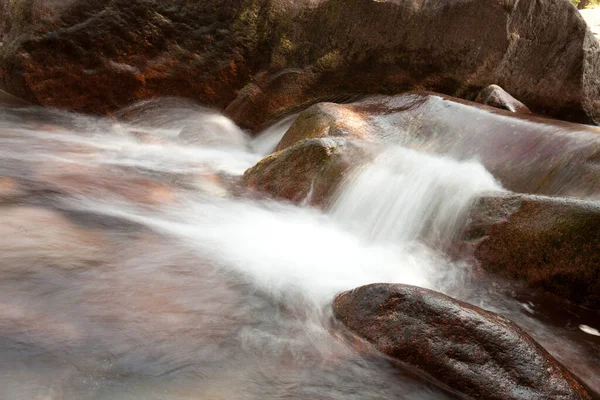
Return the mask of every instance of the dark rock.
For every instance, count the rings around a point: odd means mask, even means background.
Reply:
[[[530,106],[534,112],[586,123],[598,120],[600,105],[599,44],[574,6],[568,0],[504,0],[447,2],[443,0],[299,0],[207,0],[191,2],[186,0],[17,0],[0,2],[0,29],[3,45],[0,51],[1,87],[14,95],[44,105],[95,113],[109,113],[137,100],[170,95],[189,97],[207,105],[226,109],[237,123],[254,130],[281,115],[320,101],[342,101],[353,95],[369,93],[396,93],[417,87],[472,99],[487,85],[498,84]]]
[[[58,1],[36,0],[0,1],[2,39],[3,45],[0,51],[3,87],[10,93],[39,104],[90,113],[108,113],[141,99],[171,95],[193,98],[205,104],[222,108],[235,98],[235,92],[248,81],[248,66],[243,56],[244,42],[239,35],[246,23],[241,16],[235,17],[240,8],[239,2],[234,0],[172,1],[150,0],[70,0]],[[218,33],[234,25],[240,28],[225,35]]]
[[[459,160],[478,159],[500,182],[505,188],[516,192],[536,194],[600,198],[600,129],[596,127],[559,121],[531,115],[516,114],[447,96],[426,92],[412,92],[396,96],[375,96],[350,104],[318,104],[303,112],[281,140],[278,150],[307,137],[344,136],[350,138],[359,138],[388,145],[394,144],[428,152],[448,155]]]
[[[358,145],[341,138],[322,138],[305,140],[289,148],[271,155],[262,160],[255,166],[245,172],[242,180],[245,187],[253,191],[262,192],[274,198],[286,200],[296,203],[304,203],[316,206],[326,207],[351,167],[367,156],[368,151]]]
[[[471,208],[463,239],[471,245],[476,260],[486,270],[523,283],[531,287],[540,288],[587,307],[600,309],[600,205],[595,202],[545,197],[507,194],[480,198]]]
[[[427,289],[404,285],[373,284],[340,294],[334,301],[334,315],[351,330],[371,343],[378,349],[390,357],[415,367],[447,387],[470,398],[493,400],[558,399],[598,399],[597,395],[588,389],[518,326],[498,315]]]
[[[475,102],[509,111],[514,113],[531,114],[531,112],[528,107],[513,97],[498,85],[490,85],[482,90],[475,99]]]

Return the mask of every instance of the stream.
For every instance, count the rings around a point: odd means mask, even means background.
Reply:
[[[332,316],[331,302],[336,293],[374,282],[406,283],[433,289],[506,316],[519,325],[590,386],[600,391],[600,334],[596,313],[510,285],[496,278],[474,273],[467,263],[449,260],[441,245],[459,230],[470,205],[483,192],[504,190],[477,160],[459,161],[402,147],[383,148],[372,163],[357,166],[326,211],[247,196],[237,182],[241,174],[273,150],[295,117],[285,118],[253,139],[224,116],[179,99],[159,99],[132,106],[112,118],[99,118],[29,106],[2,105],[0,112],[0,384],[3,400],[58,400],[301,399],[449,399],[454,397],[407,368],[398,368],[390,360],[348,333]]]

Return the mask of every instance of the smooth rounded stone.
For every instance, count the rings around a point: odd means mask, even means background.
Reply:
[[[475,99],[475,102],[509,111],[514,113],[531,114],[531,112],[527,106],[513,97],[498,85],[490,85],[482,90]]]
[[[333,306],[335,317],[355,333],[374,345],[378,350],[400,362],[415,367],[442,385],[468,398],[495,400],[560,399],[565,400],[599,399],[598,395],[587,388],[526,333],[512,322],[496,314],[427,289],[412,286],[395,284],[372,284],[342,293],[335,298]]]
[[[307,137],[343,136],[350,138],[358,138],[387,145],[399,145],[421,151],[445,155],[460,160],[477,159],[496,177],[503,187],[516,192],[549,195],[600,198],[600,169],[598,163],[600,152],[600,129],[592,126],[559,121],[537,116],[517,114],[444,95],[427,92],[410,92],[395,96],[374,96],[349,104],[318,104],[304,111],[284,136],[277,149],[281,149]]]
[[[408,89],[421,88],[473,99],[482,88],[497,83],[536,112],[585,123],[597,121],[600,108],[600,46],[575,7],[568,0],[464,0],[459,2],[410,0],[244,0],[207,0],[192,2],[185,0],[71,0],[67,1],[17,0],[0,2],[0,31],[3,45],[0,50],[2,88],[12,94],[38,104],[91,113],[110,113],[135,101],[163,96],[180,96],[226,110],[235,122],[254,131],[283,115],[322,100],[339,101],[367,93],[395,94]]]
[[[512,194],[498,194],[479,198],[470,209],[462,239],[483,269],[520,282],[530,287],[542,289],[581,305],[600,310],[600,203],[570,199]]]
[[[323,207],[327,206],[338,188],[345,178],[350,169],[368,157],[369,150],[342,138],[316,138],[302,141],[289,148],[266,157],[256,165],[245,172],[242,179],[242,184],[249,190],[263,193],[277,199]]]
[[[362,113],[358,113],[347,107],[341,107],[337,104],[331,103],[319,103],[310,107],[301,113],[284,135],[276,147],[275,151],[282,150],[302,140],[306,139],[324,137],[342,137],[350,139],[368,140],[376,136],[372,126],[369,125]]]

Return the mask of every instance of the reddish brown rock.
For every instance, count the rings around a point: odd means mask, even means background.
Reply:
[[[352,166],[364,159],[369,154],[367,150],[342,138],[322,138],[305,140],[289,148],[271,155],[262,160],[255,166],[245,172],[242,181],[244,186],[252,191],[257,191],[278,199],[286,200],[296,203],[304,203],[316,206],[326,206]]]
[[[463,239],[472,246],[474,257],[484,269],[535,288],[540,288],[576,303],[593,308],[600,309],[600,205],[595,202],[546,197],[504,194],[495,196],[482,197],[473,206],[470,212]]]
[[[531,112],[528,107],[513,97],[498,85],[490,85],[482,90],[476,97],[475,102],[509,111],[514,113],[531,114]]]
[[[516,192],[581,197],[600,197],[600,170],[598,163],[600,152],[600,128],[560,121],[529,115],[516,114],[447,96],[426,92],[411,92],[396,96],[375,96],[350,104],[324,104],[314,106],[302,113],[283,138],[278,148],[283,148],[303,138],[341,135],[351,138],[360,138],[388,145],[395,144],[423,151],[447,155],[459,160],[477,159],[496,177],[505,188]]]
[[[186,0],[64,0],[17,0],[0,2],[0,30],[3,45],[0,51],[1,87],[15,95],[40,104],[93,113],[109,113],[136,100],[169,95],[189,97],[203,104],[226,109],[237,123],[255,130],[276,117],[320,101],[343,101],[348,96],[369,93],[395,94],[410,89],[427,89],[471,99],[484,87],[496,83],[531,107],[532,111],[575,121],[596,122],[600,108],[600,46],[573,5],[568,0],[504,0],[448,2],[444,0],[300,0],[207,0],[191,2]]]
[[[503,317],[430,290],[407,285],[373,284],[342,293],[334,301],[334,313],[349,329],[365,339],[386,355],[417,368],[435,380],[468,398],[496,400],[556,399],[566,400],[599,399],[598,395],[592,392],[519,327]]]
[[[368,140],[378,136],[373,131],[373,127],[369,125],[363,113],[354,112],[350,107],[342,107],[333,103],[319,103],[303,111],[288,130],[277,146],[276,151],[282,150],[302,140],[306,139],[324,137],[344,137],[350,139]]]
[[[0,1],[1,30],[2,34],[1,69],[4,87],[8,92],[39,104],[92,113],[108,113],[140,99],[171,95],[193,98],[205,104],[223,107],[235,98],[235,92],[248,81],[248,66],[243,54],[250,40],[241,36],[251,22],[239,17],[240,4],[233,0],[173,1],[110,0],[34,1]]]

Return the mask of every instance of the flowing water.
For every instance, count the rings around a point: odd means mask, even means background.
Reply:
[[[468,265],[449,262],[437,246],[458,230],[470,203],[482,192],[501,189],[490,174],[477,162],[459,162],[402,148],[385,149],[373,162],[356,168],[327,212],[272,201],[246,199],[237,182],[239,175],[271,151],[293,120],[292,116],[253,140],[222,115],[173,98],[138,104],[118,114],[119,122],[30,107],[0,108],[0,387],[3,400],[112,399],[444,399],[453,397],[408,370],[400,370],[382,356],[350,335],[332,319],[331,301],[338,292],[373,282],[409,283],[442,291],[504,314],[517,322],[592,386],[598,387],[598,359],[593,323],[584,320],[589,333],[540,318],[535,298],[523,300],[495,281],[472,277]]]

